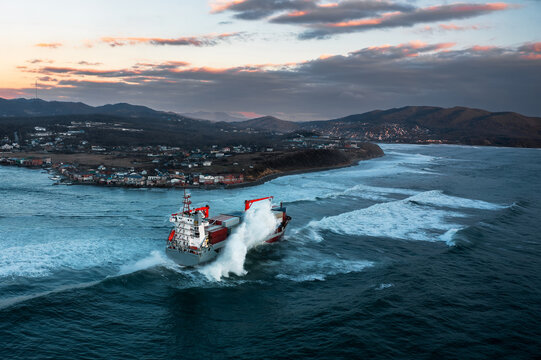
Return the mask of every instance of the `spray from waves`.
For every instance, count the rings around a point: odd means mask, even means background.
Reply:
[[[377,237],[384,237],[410,240],[433,241],[444,241],[450,245],[454,245],[453,238],[456,231],[447,232],[453,229],[459,229],[461,226],[450,221],[451,218],[463,218],[468,216],[464,212],[454,211],[443,208],[462,209],[497,210],[505,207],[483,201],[467,199],[446,195],[439,191],[428,191],[398,201],[376,204],[367,208],[357,210],[311,222],[306,226],[319,231],[327,230],[346,235],[361,235]]]
[[[244,221],[238,226],[230,236],[221,254],[216,261],[204,267],[200,271],[209,279],[213,279],[218,281],[223,277],[228,277],[230,273],[240,276],[246,274],[244,264],[247,252],[252,248],[259,244],[269,235],[275,230],[279,223],[279,219],[275,217],[271,210],[271,206],[270,202],[261,202],[251,207],[246,213]]]
[[[122,265],[120,268],[118,275],[124,275],[143,270],[160,265],[167,265],[173,263],[169,259],[165,257],[162,251],[153,250],[150,255],[142,259],[130,264]]]

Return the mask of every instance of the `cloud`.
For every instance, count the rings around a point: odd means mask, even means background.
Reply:
[[[470,18],[494,12],[508,9],[510,6],[504,3],[488,3],[486,4],[456,4],[436,6],[432,6],[425,8],[418,8],[412,11],[399,11],[384,13],[379,16],[375,17],[352,20],[334,23],[316,24],[310,25],[312,29],[300,35],[301,39],[320,38],[327,37],[334,34],[364,31],[372,29],[400,27],[410,27],[417,24]]]
[[[52,82],[59,81],[57,80],[59,79],[48,76],[41,76],[43,77],[39,77],[38,80],[44,82]]]
[[[375,0],[353,1],[350,0],[328,5],[323,4],[304,11],[299,11],[287,13],[270,19],[270,22],[285,24],[313,24],[334,23],[370,17],[381,13],[398,11],[405,12],[413,11],[414,7],[407,4],[394,3],[390,1],[382,0]]]
[[[370,47],[350,53],[351,56],[361,57],[365,59],[387,59],[385,60],[394,59],[399,59],[407,57],[416,57],[425,53],[442,51],[453,47],[457,44],[453,43],[446,43],[428,44],[417,41],[404,44],[400,44],[395,46],[386,45],[375,47]]]
[[[53,49],[57,49],[57,48],[62,46],[64,44],[58,43],[39,43],[34,45],[37,47],[48,48]]]
[[[108,44],[112,47],[132,45],[143,44],[163,46],[165,45],[176,46],[194,46],[198,47],[207,46],[213,46],[219,43],[233,38],[237,38],[243,36],[243,33],[224,33],[222,34],[211,34],[207,35],[173,38],[158,38],[136,37],[105,37],[101,38],[101,42]]]
[[[389,0],[345,0],[332,3],[324,3],[320,0],[237,0],[213,3],[213,12],[234,12],[234,17],[247,20],[265,19],[271,23],[280,24],[295,24],[308,29],[299,35],[299,39],[325,38],[336,34],[357,32],[380,28],[409,27],[417,24],[464,19],[475,17],[515,7],[502,2],[492,3],[458,3],[425,7],[416,7],[410,4],[396,2]],[[459,26],[451,24],[443,24],[439,29],[448,30],[462,30]]]
[[[450,23],[451,24],[439,24],[438,27],[443,30],[459,31],[470,30],[478,30],[481,28],[480,27],[476,25],[468,26],[461,26]]]
[[[237,111],[234,113],[243,116],[244,118],[251,119],[261,117],[265,116],[263,114],[259,114],[255,112],[251,111]]]
[[[78,63],[79,65],[92,66],[102,65],[102,63],[100,62],[93,62],[83,61],[79,61]]]
[[[227,11],[235,12],[235,18],[247,20],[254,20],[266,17],[280,11],[289,10],[302,10],[314,7],[317,1],[311,0],[233,0],[231,1],[216,1],[211,4],[212,13],[219,13]]]
[[[32,64],[47,63],[51,64],[54,63],[54,60],[46,59],[37,59],[38,58],[34,59],[28,60],[25,62]]]
[[[531,115],[541,115],[541,105],[537,99],[541,89],[541,43],[528,43],[515,47],[492,47],[481,44],[466,48],[458,48],[454,43],[426,43],[418,41],[400,44],[366,47],[344,55],[328,55],[300,63],[248,65],[226,68],[193,67],[183,61],[145,64],[140,63],[125,69],[99,69],[44,66],[26,70],[45,76],[59,78],[58,82],[48,90],[42,90],[42,94],[51,98],[66,96],[96,104],[125,101],[142,104],[165,110],[188,112],[204,109],[208,111],[251,112],[259,114],[271,114],[296,120],[326,119],[354,113],[409,105],[468,106],[497,111],[511,110]]]
[[[121,78],[123,77],[137,75],[137,71],[133,70],[122,69],[116,70],[104,70],[88,69],[84,69],[69,67],[60,67],[46,66],[38,70],[40,74],[45,74],[49,75],[54,74],[82,75],[96,76],[103,77],[114,77]]]
[[[518,50],[521,54],[524,59],[535,60],[541,60],[541,42],[536,42],[532,43],[529,43],[525,44],[518,48]]]
[[[492,51],[497,49],[497,47],[493,46],[486,46],[476,45],[472,47],[471,50],[479,52],[483,52]]]
[[[466,25],[468,26],[461,25],[457,25],[453,23],[449,23],[445,24],[439,24],[436,26],[425,25],[423,28],[416,31],[421,33],[425,32],[432,33],[436,32],[461,31],[477,30],[486,29],[486,26],[474,25]]]

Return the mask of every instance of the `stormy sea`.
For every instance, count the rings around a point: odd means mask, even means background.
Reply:
[[[0,167],[0,359],[278,359],[301,358],[334,359],[535,358],[541,354],[541,150],[435,145],[381,145],[387,155],[343,169],[281,177],[259,186],[228,190],[191,190],[194,205],[210,205],[211,215],[242,210],[244,200],[274,195],[276,203],[283,202],[292,220],[281,243],[255,245],[249,239],[258,236],[262,222],[252,219],[238,236],[239,250],[199,268],[183,268],[169,261],[163,252],[171,226],[167,217],[181,206],[182,190],[132,189],[79,186],[53,186],[45,172],[9,167]]]

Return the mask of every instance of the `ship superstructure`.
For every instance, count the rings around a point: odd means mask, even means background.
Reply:
[[[214,259],[225,245],[230,234],[243,220],[243,215],[220,214],[209,218],[210,209],[208,205],[191,210],[191,195],[185,191],[183,201],[183,207],[181,211],[170,216],[170,221],[175,225],[169,235],[166,248],[166,255],[177,263],[184,266],[194,266]],[[272,206],[272,212],[279,221],[279,226],[262,241],[267,242],[278,241],[283,235],[290,218],[286,213],[286,207],[281,206]],[[272,201],[273,197],[262,198],[245,201],[245,212],[256,202],[268,200]]]

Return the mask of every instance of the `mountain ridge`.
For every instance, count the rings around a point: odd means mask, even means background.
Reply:
[[[71,115],[91,115],[95,114],[106,115],[112,115],[130,117],[165,117],[177,114],[162,111],[158,111],[145,106],[125,103],[108,104],[94,107],[81,102],[46,101],[41,99],[27,99],[23,98],[11,99],[0,98],[0,117],[25,117],[48,116]]]
[[[527,116],[513,112],[496,112],[459,106],[448,108],[432,106],[405,106],[383,110],[375,110],[328,120],[297,122],[277,118],[273,116],[266,116],[235,122],[214,122],[219,126],[245,131],[253,130],[278,134],[299,133],[330,136],[371,141],[418,143],[440,142],[457,144],[541,147],[541,118]],[[128,118],[172,120],[186,119],[194,122],[194,127],[201,130],[208,129],[209,120],[196,119],[175,113],[154,110],[145,106],[133,105],[125,103],[111,104],[95,107],[79,102],[70,102],[46,101],[38,99],[17,99],[9,100],[0,98],[0,118],[19,117],[58,116],[71,115],[84,115],[95,114]]]

